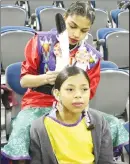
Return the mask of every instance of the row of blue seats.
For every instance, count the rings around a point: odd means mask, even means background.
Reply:
[[[20,1],[12,0],[2,0],[1,4],[8,5],[6,4],[18,5],[22,6],[27,9],[27,10],[29,14],[30,15],[35,12],[35,9],[40,6],[43,6],[48,5],[46,6],[54,5],[58,7],[62,7],[67,9],[71,4],[72,3],[78,1],[76,0],[64,0],[60,1],[56,0],[43,0],[45,1],[37,0],[38,1],[32,0],[27,1],[25,0]],[[109,11],[113,10],[115,8],[119,8],[124,4],[128,3],[130,1],[128,0],[112,0],[114,1],[106,0],[94,0],[90,1],[94,8],[98,8],[103,9]]]
[[[118,27],[123,28],[127,30],[129,30],[129,25],[128,21],[129,17],[129,10],[121,9],[116,9],[111,11],[110,13],[111,19],[109,19],[109,15],[106,11],[99,9],[95,8],[96,16],[94,23],[90,32],[91,32],[94,37],[97,35],[95,35],[97,30],[97,29],[107,27],[109,27],[108,21],[111,22],[111,26],[113,27],[120,28]],[[62,15],[65,11],[64,9],[60,8],[60,9],[58,8],[47,6],[42,6],[35,9],[37,10],[35,10],[37,21],[37,25],[36,29],[41,31],[44,30],[49,30],[48,27],[48,25],[50,29],[54,25],[54,13],[56,12],[56,8],[58,10],[57,11],[62,13]],[[48,16],[51,19],[49,19],[51,23],[51,25],[48,21]],[[112,18],[112,22],[111,20]]]
[[[26,10],[19,6],[2,5],[1,8],[1,16],[2,14],[1,26],[15,25],[26,25],[28,20],[28,14]],[[127,18],[128,12],[128,10],[122,9],[113,9],[115,10],[111,10],[110,13],[113,23],[117,24],[116,25],[116,27],[120,27],[120,19],[124,19]],[[39,24],[41,23],[42,12],[44,12],[44,15],[46,15],[46,12],[51,9],[51,10],[54,9],[58,11],[56,12],[60,12],[64,13],[66,10],[63,8],[56,7],[52,6],[41,6],[37,8],[36,7],[35,13],[37,18],[40,23]],[[105,11],[101,9],[95,8],[97,9],[95,9],[97,13],[99,12],[106,14],[108,17],[108,13]],[[124,28],[125,26],[127,30],[128,29],[128,25],[124,25]],[[14,18],[14,22],[12,18],[11,20],[11,14],[13,19]],[[10,14],[10,19],[8,19],[9,17]],[[42,30],[44,29],[40,29],[38,30]],[[49,13],[48,11],[47,15]],[[54,11],[53,12],[54,14]],[[107,20],[107,17],[106,18]],[[20,19],[17,19],[18,18]]]
[[[1,6],[1,26],[13,26],[11,25],[18,26],[27,25],[29,20],[28,18],[28,14],[26,10],[19,6],[7,6],[3,5],[5,6]],[[60,12],[62,15],[66,10],[63,8],[62,8],[51,6],[41,6],[37,8],[36,8],[35,12],[37,21],[36,28],[38,30],[51,30],[49,29],[55,26],[54,21],[55,20],[54,17],[55,13]],[[123,28],[128,30],[129,28],[128,20],[129,16],[129,10],[121,9],[117,9],[110,11],[110,13],[112,19],[112,23],[110,18],[109,22],[111,22],[112,27],[118,27]],[[101,28],[108,26],[107,23],[109,15],[108,14],[106,11],[99,9],[96,8],[95,10],[96,14],[96,18],[95,22],[93,26],[96,26],[97,29],[103,27]],[[44,25],[43,27],[43,23],[44,21]],[[11,17],[10,18],[10,19],[7,18]],[[49,23],[50,21],[51,23],[51,24]],[[50,20],[49,22],[47,21]]]
[[[115,28],[102,28],[97,31],[97,48],[101,53],[102,51],[101,50],[103,47],[103,56],[104,60],[109,60],[115,63],[121,68],[125,68],[129,67],[129,32],[123,29]],[[15,26],[9,26],[7,27],[2,27],[1,30],[1,57],[3,68],[4,69],[10,64],[16,62],[25,60],[24,59],[24,49],[28,40],[34,36],[36,32],[34,29],[27,27]],[[93,43],[92,35],[89,34],[89,37],[87,42],[92,45]],[[13,43],[12,41],[13,39]],[[11,48],[11,52],[10,50]]]
[[[6,72],[6,76],[7,76],[6,78],[7,82],[11,88],[14,92],[20,95],[23,95],[26,91],[27,89],[21,87],[20,82],[20,78],[21,66],[21,62],[18,62],[16,63],[11,64],[7,67]],[[106,61],[102,60],[101,63],[101,71],[106,70],[111,70],[109,69],[121,71],[128,73],[127,71],[120,69],[119,68],[116,64],[110,61]]]

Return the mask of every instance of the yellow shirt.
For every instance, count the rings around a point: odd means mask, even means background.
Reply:
[[[91,131],[87,130],[84,118],[76,125],[69,126],[61,124],[52,119],[53,118],[46,117],[45,120],[45,126],[47,130],[52,147],[55,155],[57,159],[59,164],[93,164],[94,162],[93,148],[93,144],[92,140]]]

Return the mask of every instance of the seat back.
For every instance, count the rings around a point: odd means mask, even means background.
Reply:
[[[17,26],[19,27],[5,27],[1,28],[1,55],[2,65],[4,69],[9,65],[13,63],[23,61],[25,59],[24,56],[24,50],[27,43],[35,34],[35,31],[33,29],[26,27],[21,27]]]
[[[114,63],[110,61],[107,61],[101,60],[101,70],[104,69],[118,69],[118,66]]]
[[[107,35],[106,38],[106,45],[108,57],[108,61],[109,60],[115,63],[120,67],[118,68],[129,67],[129,32],[127,31],[117,31],[119,32],[114,32]]]
[[[119,28],[123,28],[127,30],[129,30],[129,10],[127,10],[118,14],[118,26]]]
[[[47,6],[50,5],[48,6],[52,5],[53,1],[54,0],[29,0],[30,12],[31,14],[35,13],[35,9],[41,6]],[[49,19],[48,18],[48,20],[49,20]]]
[[[21,67],[22,62],[21,64],[21,62],[17,62],[17,63],[10,64],[6,69],[5,73],[6,79],[7,86],[8,84],[9,86],[16,94],[23,95],[26,91],[27,89],[21,87],[20,82]]]
[[[92,46],[94,46],[93,42],[93,38],[92,34],[88,33],[88,36],[87,43],[91,45]]]
[[[1,0],[1,5],[6,5],[10,4],[15,5],[17,0]]]
[[[68,8],[71,4],[76,2],[78,0],[64,0],[63,2],[65,10],[66,9],[68,9]]]
[[[23,96],[27,89],[26,88],[22,88],[20,84],[20,80],[21,66],[21,62],[17,62],[19,63],[14,63],[10,65],[6,68],[5,74],[6,78],[6,83],[9,87],[10,88],[11,88],[14,94],[15,99],[17,103],[13,108],[11,112],[11,118],[17,117],[16,116],[19,112],[21,109],[21,100]],[[10,126],[8,124],[10,123],[5,123],[8,125],[6,129]],[[9,130],[10,129],[6,130],[9,131]],[[8,132],[7,133],[8,135]]]
[[[98,8],[108,11],[108,12],[112,10],[113,9],[117,8],[117,0],[111,0],[113,1],[107,0],[96,0],[95,3],[95,7]]]
[[[21,100],[23,95],[26,91],[27,89],[21,87],[20,82],[20,78],[21,66],[21,62],[16,63],[12,64],[7,67],[5,73],[6,79],[6,83],[13,91],[13,95],[14,93],[15,101],[18,103],[14,106],[13,106],[12,110],[7,113],[6,111],[6,119],[5,117],[6,125],[6,134],[9,135],[11,131],[11,120],[16,117],[19,112],[20,112],[21,108]]]
[[[125,109],[129,93],[129,74],[121,70],[116,69],[118,70],[106,69],[108,70],[102,70],[101,73],[101,77],[96,93],[94,97],[90,102],[90,107],[101,111],[105,113],[111,114],[117,116],[115,115],[119,115],[123,113]]]
[[[56,27],[55,19],[55,15],[58,13],[61,13],[62,15],[64,14],[66,10],[62,8],[56,7],[43,7],[45,6],[38,8],[36,9],[36,13],[40,26],[40,30],[43,31],[47,31],[51,30],[51,29]]]
[[[2,6],[1,7],[1,24],[2,28],[4,26],[24,26],[27,20],[27,11],[21,7],[20,6],[6,5],[8,6],[4,5]]]
[[[95,9],[95,15],[96,15],[94,23],[91,28],[90,32],[92,35],[95,41],[96,37],[97,39],[96,34],[97,30],[101,28],[105,28],[107,26],[107,22],[108,16],[107,12],[104,11],[99,9]]]

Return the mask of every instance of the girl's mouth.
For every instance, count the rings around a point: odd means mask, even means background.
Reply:
[[[79,102],[75,102],[77,103],[72,103],[73,106],[78,107],[82,107],[83,105],[83,103]]]
[[[70,42],[73,43],[77,43],[79,41],[74,39],[73,39],[69,37]]]

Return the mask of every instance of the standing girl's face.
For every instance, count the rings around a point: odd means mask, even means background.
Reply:
[[[89,31],[91,26],[91,24],[90,20],[85,17],[87,16],[82,16],[74,14],[75,15],[71,15],[65,16],[65,19],[66,27],[68,31],[69,39],[69,43],[72,45],[74,45],[83,40]]]
[[[67,111],[71,113],[80,113],[88,106],[90,94],[89,83],[85,76],[81,73],[70,77],[65,81],[64,82],[61,87],[60,91],[57,90],[58,99],[62,105],[63,106],[63,110]]]

